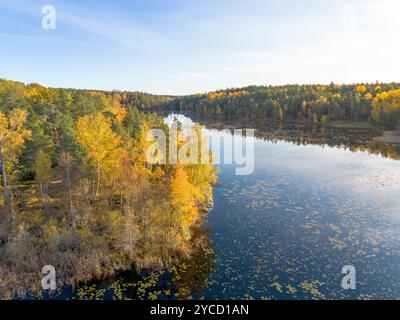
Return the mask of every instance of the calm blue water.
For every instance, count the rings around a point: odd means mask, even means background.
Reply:
[[[217,257],[214,263],[215,271],[209,275],[208,284],[203,293],[205,299],[230,299],[243,298],[266,299],[400,299],[400,162],[361,152],[354,153],[343,149],[310,145],[300,146],[287,142],[274,143],[255,139],[255,170],[250,176],[239,176],[235,174],[235,165],[219,165],[221,185],[214,189],[214,207],[207,217],[207,226],[211,232],[212,243]],[[356,270],[356,290],[344,290],[341,286],[341,281],[344,276],[341,272],[344,265],[353,265]],[[177,117],[186,127],[192,122],[183,116]],[[217,131],[204,130],[207,135],[222,135]],[[166,122],[173,120],[171,115]]]

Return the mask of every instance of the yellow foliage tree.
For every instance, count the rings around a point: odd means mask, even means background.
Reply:
[[[366,93],[364,97],[365,100],[372,100],[373,98],[372,94],[368,93]]]
[[[127,112],[126,108],[122,107],[120,103],[121,98],[119,95],[115,95],[113,98],[113,102],[112,103],[107,109],[107,111],[111,112],[115,117],[115,119],[116,123],[121,124],[125,117],[127,113]]]
[[[400,115],[400,90],[393,90],[384,92],[377,94],[375,98],[372,101],[372,110],[371,114],[373,119],[376,123],[381,123],[392,128],[394,128],[398,123],[398,115]]]
[[[110,121],[104,117],[103,113],[98,113],[93,115],[89,115],[79,118],[77,122],[76,133],[76,138],[78,142],[84,149],[96,168],[97,182],[95,195],[98,196],[102,174],[109,178],[112,176],[114,170],[120,162],[120,157],[122,150],[120,147],[121,143],[120,137],[112,131]]]
[[[152,171],[158,170],[157,174],[159,174],[161,169],[153,164],[157,163],[161,163],[167,158],[166,150],[161,150],[155,146],[157,139],[153,134],[149,126],[146,121],[142,121],[140,125],[139,134],[137,139],[134,144],[133,152],[132,157],[138,169],[140,169],[145,175],[152,176],[156,173]],[[147,157],[151,157],[151,162],[149,158]]]
[[[367,89],[365,85],[359,85],[356,87],[356,91],[360,93],[365,93]]]
[[[3,112],[0,112],[0,158],[2,178],[3,194],[5,203],[9,206],[10,214],[13,214],[12,196],[8,189],[7,171],[12,169],[12,167],[17,161],[18,156],[24,145],[25,140],[31,136],[31,131],[25,128],[24,127],[27,115],[26,112],[20,109],[13,109],[7,117]]]
[[[189,178],[189,182],[193,185],[196,199],[202,202],[210,202],[212,198],[212,186],[217,183],[217,175],[218,169],[214,168],[212,164],[213,162],[213,155],[209,148],[209,144],[208,140],[202,133],[202,127],[199,123],[192,126],[193,133],[197,134],[198,141],[197,162],[193,164],[189,164],[187,167],[187,173]]]
[[[140,131],[137,142],[136,142],[134,150],[134,156],[135,162],[139,165],[144,168],[147,168],[147,164],[146,153],[148,149],[152,144],[152,142],[151,141],[147,141],[147,135],[150,130],[150,128],[147,123],[143,121],[140,125]]]
[[[171,192],[171,205],[173,209],[176,224],[183,230],[185,238],[190,238],[189,228],[195,221],[198,217],[199,212],[196,205],[195,192],[193,185],[189,182],[187,173],[182,165],[177,164],[175,172],[170,182]]]

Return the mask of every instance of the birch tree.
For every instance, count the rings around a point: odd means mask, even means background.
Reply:
[[[11,170],[18,160],[18,156],[24,145],[26,139],[30,138],[32,132],[24,127],[27,116],[26,112],[20,109],[14,109],[7,115],[0,111],[0,160],[2,179],[2,188],[3,198],[12,218],[13,215],[13,200],[12,191],[10,190],[8,178],[8,171]]]

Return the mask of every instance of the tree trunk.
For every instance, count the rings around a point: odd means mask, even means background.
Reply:
[[[3,194],[4,200],[9,209],[9,213],[11,217],[11,220],[13,217],[13,206],[10,195],[8,191],[7,175],[6,170],[6,165],[3,152],[2,153],[2,148],[0,148],[0,158],[1,166],[2,178]]]
[[[73,210],[72,193],[72,188],[71,184],[70,173],[68,169],[66,170],[68,186],[69,194],[69,203],[70,211],[71,221],[71,225],[74,225],[74,215]]]
[[[42,182],[39,182],[40,194],[41,194],[43,206],[46,216],[49,216],[48,212],[47,203],[46,195],[44,190],[44,186]]]
[[[97,198],[99,192],[100,180],[100,165],[98,165],[97,168],[97,183],[95,197]]]

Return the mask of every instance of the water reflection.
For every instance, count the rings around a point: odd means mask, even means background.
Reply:
[[[111,277],[103,279],[95,279],[85,283],[81,283],[74,287],[65,287],[57,291],[50,294],[44,293],[43,299],[48,299],[63,300],[67,299],[88,300],[146,300],[165,299],[169,300],[182,299],[202,299],[205,288],[209,286],[209,277],[215,270],[216,255],[212,247],[210,230],[205,228],[204,225],[196,225],[192,238],[194,250],[190,258],[183,259],[176,264],[172,265],[164,270],[143,270],[139,272],[135,270],[122,271]],[[28,295],[25,299],[38,299],[42,297]]]
[[[256,137],[266,141],[275,142],[283,141],[292,143],[298,145],[313,145],[334,147],[338,147],[345,150],[368,152],[368,153],[399,160],[400,158],[400,144],[380,143],[378,137],[382,134],[375,129],[365,128],[333,128],[311,127],[304,123],[298,123],[266,122],[262,120],[256,121],[241,121],[237,119],[224,119],[209,117],[202,115],[190,113],[179,117],[180,121],[186,122],[186,125],[194,121],[203,124],[210,130],[214,129],[220,131],[224,129],[235,129],[252,128],[256,130]],[[167,119],[172,119],[173,115],[166,113]]]

